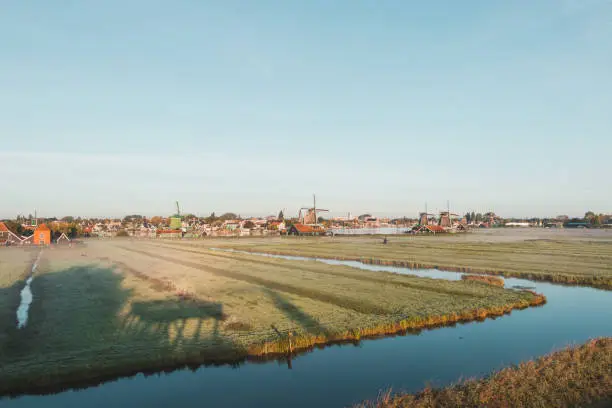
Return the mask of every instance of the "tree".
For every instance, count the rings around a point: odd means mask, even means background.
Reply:
[[[8,220],[4,222],[6,226],[9,230],[18,235],[22,235],[22,234],[24,230],[21,224],[17,223],[13,221]]]
[[[325,220],[325,218],[321,216],[319,217],[318,218],[318,223],[320,223],[320,224],[324,222]]]
[[[157,227],[158,226],[162,223],[162,218],[159,216],[155,216],[150,219],[150,224],[151,224]]]
[[[483,217],[481,213],[477,213],[475,217],[476,222],[481,222],[483,221]]]
[[[214,223],[218,218],[216,216],[215,212],[212,212],[210,216],[205,218],[205,222],[208,224],[214,224]]]
[[[584,220],[585,221],[589,223],[589,224],[593,224],[594,223],[595,213],[592,211],[588,211],[585,213]]]
[[[471,220],[471,215],[468,211],[465,215],[466,220],[469,224]]]
[[[601,215],[595,215],[592,219],[592,224],[596,226],[602,225],[601,224]]]
[[[246,229],[250,229],[255,228],[255,224],[252,221],[248,220],[243,224],[243,228]]]
[[[70,223],[74,222],[74,217],[70,216],[66,216],[62,218],[61,221],[65,222]]]
[[[284,214],[282,210],[280,212],[279,210],[278,218],[277,216],[278,220],[282,220],[280,221],[284,220]]]
[[[235,213],[227,212],[229,213],[225,213],[219,217],[222,220],[233,220],[239,218]]]
[[[142,215],[134,214],[132,215],[128,215],[124,217],[122,221],[125,222],[129,222],[137,220],[142,220],[144,217]]]
[[[476,216],[474,211],[472,211],[470,217],[471,222],[476,222]]]

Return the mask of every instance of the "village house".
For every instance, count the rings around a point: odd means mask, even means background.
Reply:
[[[325,235],[326,229],[319,225],[306,225],[297,223],[299,224],[293,224],[287,231],[288,235],[303,236],[316,236]]]
[[[444,227],[437,225],[416,225],[412,230],[413,233],[430,233],[434,234],[441,233],[446,233],[447,231]]]
[[[33,245],[50,245],[51,241],[51,231],[46,224],[41,224],[35,229],[33,236]]]
[[[0,245],[8,245],[21,244],[22,238],[14,232],[9,229],[4,222],[0,222]]]

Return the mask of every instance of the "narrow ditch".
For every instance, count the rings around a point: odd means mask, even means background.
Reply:
[[[17,322],[17,328],[20,329],[25,328],[27,324],[29,308],[32,302],[33,298],[33,294],[31,288],[31,283],[33,280],[34,274],[37,268],[41,258],[43,250],[41,250],[38,255],[32,266],[30,274],[26,281],[26,283],[20,294],[21,299],[20,304],[16,312]]]

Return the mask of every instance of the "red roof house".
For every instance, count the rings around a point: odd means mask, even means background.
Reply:
[[[297,223],[299,224],[294,224],[290,227],[288,231],[288,235],[295,235],[304,236],[309,235],[313,236],[318,235],[323,235],[326,233],[326,229],[319,225],[307,225]]]
[[[0,222],[0,244],[6,245],[5,244],[9,243],[19,243],[21,242],[21,238],[14,232],[9,229],[4,222]]]

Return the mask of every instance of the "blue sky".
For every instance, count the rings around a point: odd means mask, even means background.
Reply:
[[[170,214],[177,199],[187,211],[199,214],[232,211],[245,215],[267,215],[284,208],[292,215],[317,192],[319,204],[339,215],[348,212],[414,216],[427,202],[430,209],[443,208],[449,199],[454,210],[494,211],[507,216],[582,214],[587,210],[612,213],[612,2],[608,0],[526,1],[301,1],[147,1],[7,0],[0,2],[0,160],[2,164],[0,218],[37,210],[43,216],[118,216],[129,213]]]

